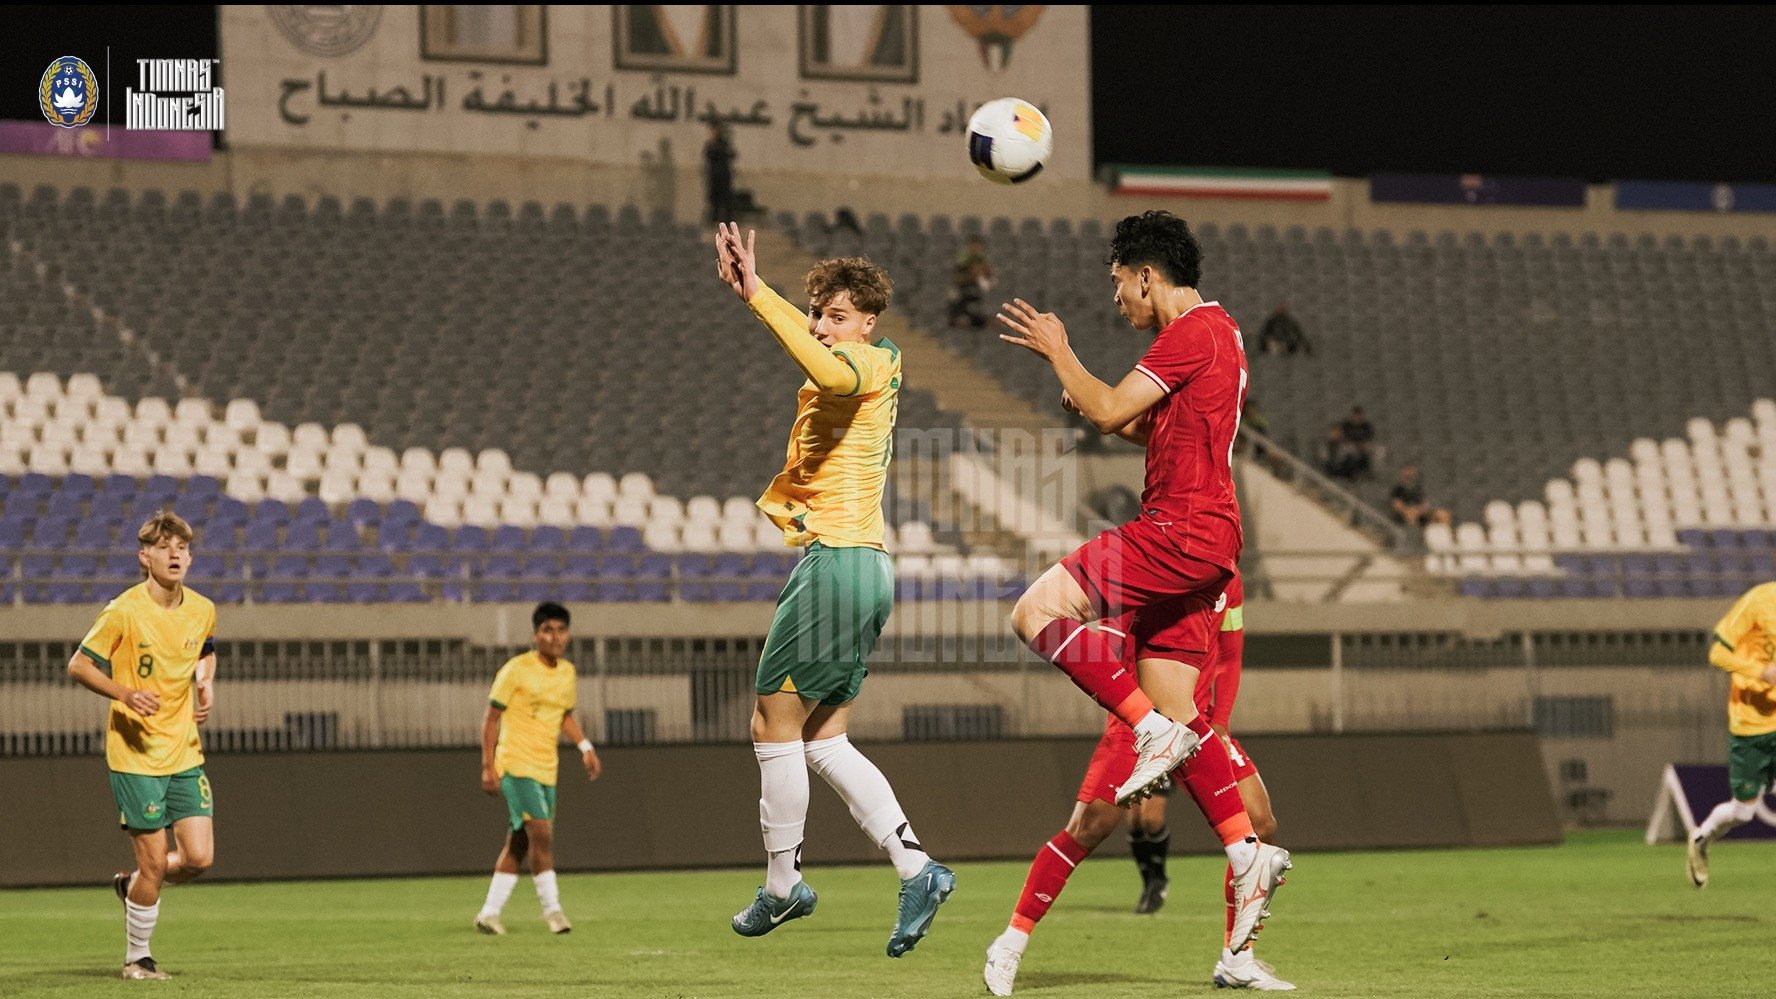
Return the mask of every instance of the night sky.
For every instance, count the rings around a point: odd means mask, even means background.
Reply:
[[[1776,180],[1776,9],[1745,7],[1502,6],[1336,7],[1189,6],[1158,8],[1099,6],[1092,9],[1095,156],[1098,163],[1316,168],[1354,177],[1381,171],[1520,174],[1610,179]]]

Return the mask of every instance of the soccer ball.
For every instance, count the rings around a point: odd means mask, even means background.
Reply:
[[[1032,103],[1016,98],[1001,98],[987,102],[974,113],[968,124],[967,140],[970,159],[986,179],[1003,184],[1021,183],[1037,175],[1053,150],[1053,135],[1049,121]]]

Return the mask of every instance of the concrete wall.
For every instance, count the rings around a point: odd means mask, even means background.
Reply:
[[[480,792],[475,751],[212,755],[206,767],[216,790],[218,858],[212,877],[232,879],[476,873],[490,869],[503,835],[504,805]],[[1264,773],[1280,823],[1279,842],[1301,853],[1334,849],[1471,846],[1558,842],[1561,837],[1536,738],[1525,731],[1464,735],[1257,736],[1243,742]],[[606,750],[604,778],[588,785],[570,751],[562,753],[557,861],[566,870],[758,865],[757,766],[747,746],[727,745]],[[947,859],[1025,859],[1065,823],[1093,743],[1088,738],[997,742],[864,745],[893,783],[925,845]],[[130,859],[99,758],[0,759],[0,840],[15,845],[13,862],[0,869],[0,885],[100,884]],[[833,794],[815,780],[804,857],[810,868],[880,859]],[[1172,795],[1176,851],[1211,852],[1217,847],[1186,795]],[[1104,849],[1123,854],[1122,837],[1112,837]]]

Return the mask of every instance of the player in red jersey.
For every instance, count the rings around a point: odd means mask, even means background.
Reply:
[[[1136,756],[1132,729],[1112,715],[1092,756],[1067,826],[1037,852],[1008,927],[989,947],[983,977],[992,995],[1010,996],[1021,959],[1035,927],[1056,900],[1076,866],[1115,830],[1123,812],[1112,804],[1115,790],[1133,769]],[[1277,828],[1268,795],[1253,763],[1227,731],[1237,693],[1243,648],[1243,596],[1241,582],[1236,574],[1227,592],[1212,659],[1199,676],[1193,693],[1200,713],[1210,719],[1234,761],[1240,794],[1261,838],[1268,840]],[[1218,987],[1285,991],[1294,989],[1255,957],[1251,944],[1236,954],[1224,945],[1212,978]],[[1103,622],[1099,627],[1127,658],[1134,652],[1126,639],[1128,621]],[[1227,934],[1231,936],[1234,913],[1231,864],[1224,882],[1227,905]],[[1163,814],[1152,821],[1163,827]]]
[[[1166,212],[1151,211],[1119,221],[1107,256],[1116,305],[1132,327],[1159,332],[1139,364],[1114,387],[1091,375],[1072,352],[1062,320],[1017,298],[997,316],[1011,332],[1000,338],[1033,351],[1053,365],[1064,390],[1064,402],[1104,433],[1115,433],[1146,446],[1146,476],[1139,517],[1092,539],[1044,573],[1027,589],[1012,612],[1012,625],[1023,641],[1134,730],[1137,756],[1133,772],[1114,794],[1118,806],[1139,799],[1169,773],[1186,789],[1222,842],[1235,874],[1235,923],[1229,949],[1244,950],[1289,866],[1288,853],[1259,839],[1237,793],[1230,755],[1194,704],[1194,686],[1210,651],[1219,619],[1217,603],[1233,577],[1243,543],[1230,463],[1248,376],[1240,329],[1224,309],[1200,295],[1201,253],[1185,221]],[[1114,637],[1088,627],[1091,621],[1132,613],[1135,670],[1123,663]]]

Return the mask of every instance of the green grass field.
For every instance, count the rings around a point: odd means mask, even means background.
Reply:
[[[0,892],[0,996],[100,996],[142,991],[179,996],[254,997],[658,996],[901,997],[985,996],[979,977],[985,945],[1002,929],[1026,870],[1021,863],[958,864],[959,888],[917,950],[897,961],[882,952],[893,918],[895,880],[888,866],[808,870],[820,897],[818,913],[756,940],[738,938],[726,919],[751,898],[759,871],[567,875],[562,896],[576,929],[562,938],[546,933],[527,877],[506,910],[508,937],[481,937],[470,926],[486,886],[482,877],[189,886],[166,895],[154,949],[171,983],[116,981],[124,941],[120,906],[105,883],[88,888]],[[1596,996],[1768,996],[1766,929],[1773,919],[1772,845],[1729,843],[1714,851],[1714,884],[1698,893],[1683,879],[1680,847],[1646,847],[1632,831],[1578,833],[1560,848],[1301,855],[1258,950],[1306,994],[1331,997]],[[1031,943],[1016,994],[1047,999],[1206,995],[1222,926],[1218,859],[1194,855],[1173,859],[1171,901],[1156,917],[1131,914],[1139,879],[1126,859],[1097,859],[1083,865]]]

